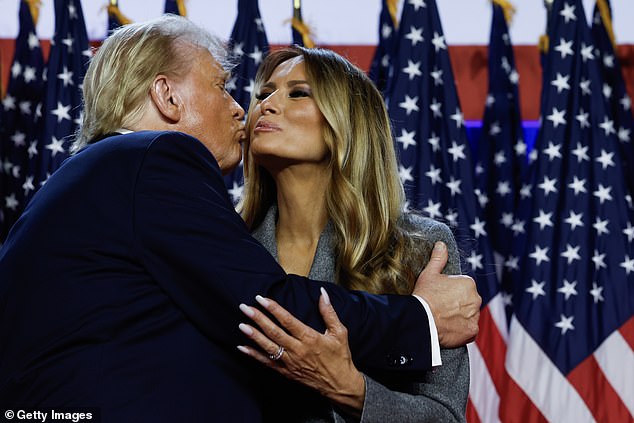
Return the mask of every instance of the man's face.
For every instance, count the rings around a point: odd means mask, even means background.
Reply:
[[[177,130],[186,133],[195,137],[205,145],[215,157],[223,174],[230,172],[240,161],[242,153],[241,142],[245,136],[243,120],[244,116],[244,111],[226,91],[225,86],[228,74],[211,55],[208,51],[196,48],[193,52],[193,59],[190,72],[181,80],[177,82],[179,93],[183,102],[183,112]]]

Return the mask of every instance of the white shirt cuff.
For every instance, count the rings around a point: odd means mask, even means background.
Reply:
[[[438,366],[442,365],[441,357],[440,352],[440,347],[437,328],[430,308],[426,301],[421,297],[417,295],[412,295],[420,301],[424,308],[427,314],[428,318],[430,334],[431,342],[431,356],[432,366]]]

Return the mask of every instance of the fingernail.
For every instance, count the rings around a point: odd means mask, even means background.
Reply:
[[[269,300],[259,295],[258,294],[255,298],[257,302],[265,308],[268,308],[270,304]]]
[[[248,325],[241,323],[239,325],[239,329],[245,334],[249,336],[253,335],[253,330]]]
[[[326,290],[322,287],[320,287],[320,290],[326,304],[330,304],[330,299],[328,294]]]
[[[251,307],[250,307],[245,304],[241,304],[240,303],[239,308],[245,315],[249,317],[253,317],[255,314]]]
[[[445,250],[446,249],[446,245],[445,243],[441,241],[437,241],[434,246],[434,250],[438,252],[441,252]]]
[[[237,345],[237,349],[243,353],[248,354],[248,349],[244,346],[239,345],[238,347]]]

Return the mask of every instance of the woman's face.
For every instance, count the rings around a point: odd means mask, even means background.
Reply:
[[[256,95],[257,103],[250,113],[250,150],[256,162],[268,169],[282,168],[292,164],[307,163],[326,164],[329,155],[323,136],[325,120],[313,97],[311,87],[307,81],[303,58],[299,56],[285,61],[278,66]]]

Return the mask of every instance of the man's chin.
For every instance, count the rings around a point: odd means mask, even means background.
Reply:
[[[220,169],[223,176],[225,176],[232,172],[239,164],[241,161],[242,156],[240,153],[237,158],[234,160],[228,163],[223,163],[220,165]]]

